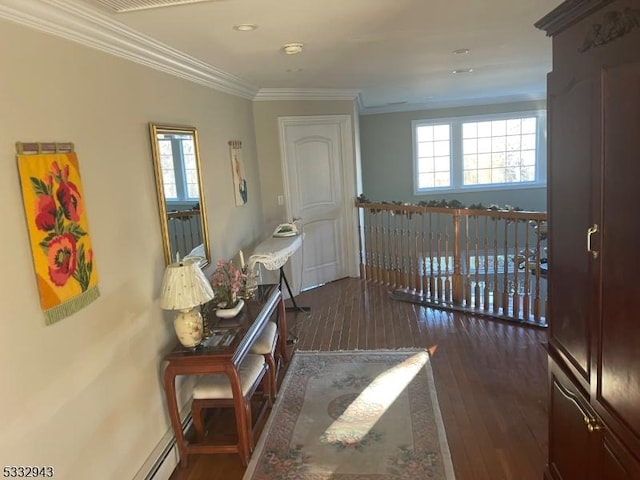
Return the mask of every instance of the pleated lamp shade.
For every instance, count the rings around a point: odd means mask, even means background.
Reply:
[[[187,260],[168,265],[165,271],[163,280],[160,304],[161,308],[167,310],[183,310],[192,308],[205,303],[214,298],[214,293],[210,284],[203,272],[193,260]]]

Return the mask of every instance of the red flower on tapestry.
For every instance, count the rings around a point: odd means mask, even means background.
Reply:
[[[75,273],[77,252],[75,236],[66,233],[55,237],[49,242],[48,249],[48,266],[49,276],[52,282],[58,286],[64,286],[70,277]]]
[[[75,222],[79,221],[81,213],[82,204],[80,194],[76,185],[68,180],[69,174],[69,166],[65,165],[62,170],[59,167],[56,162],[53,162],[53,172],[59,182],[58,188],[56,192],[56,196],[63,210],[64,216],[68,219]]]
[[[54,229],[56,218],[56,206],[54,198],[49,195],[41,195],[37,197],[35,222],[38,229],[44,231],[49,231]]]

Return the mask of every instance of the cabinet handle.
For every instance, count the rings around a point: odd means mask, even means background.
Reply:
[[[604,427],[597,419],[593,418],[587,423],[587,429],[591,434],[595,431],[603,430],[605,428]]]
[[[604,430],[604,425],[596,418],[588,416],[585,414],[583,418],[583,420],[586,426],[589,433],[592,433],[596,431]]]
[[[593,224],[593,226],[587,229],[587,252],[591,253],[592,257],[595,259],[599,258],[598,257],[599,252],[596,250],[592,250],[591,245],[591,238],[593,234],[598,233],[599,229],[598,225],[597,224]]]

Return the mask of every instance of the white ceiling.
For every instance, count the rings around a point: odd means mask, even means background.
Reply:
[[[357,91],[363,112],[417,109],[545,98],[546,73],[551,69],[551,40],[532,24],[562,2],[554,0],[298,0],[287,2],[271,0],[215,0],[119,13],[100,4],[100,0],[79,0],[111,21],[118,22],[240,80],[257,90],[337,89]],[[281,47],[288,42],[304,43],[303,54],[286,55]],[[257,30],[249,32],[234,31],[233,26],[242,23],[258,24]],[[144,3],[150,0],[102,0],[111,3]],[[453,74],[452,70],[472,68],[474,72]],[[454,54],[454,49],[470,49],[468,54]]]

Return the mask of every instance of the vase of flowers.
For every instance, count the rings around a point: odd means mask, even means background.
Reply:
[[[239,293],[243,287],[246,280],[246,275],[230,261],[222,260],[222,259],[217,262],[215,270],[211,278],[211,283],[214,293],[214,303],[217,307],[216,316],[223,318],[231,318],[238,314],[244,305],[244,301],[238,298]]]

